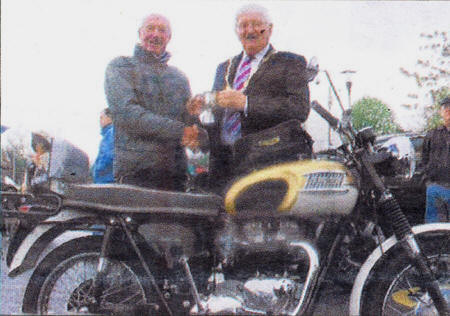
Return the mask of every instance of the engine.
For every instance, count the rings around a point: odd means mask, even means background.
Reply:
[[[312,242],[314,235],[296,221],[284,218],[259,218],[251,219],[239,222],[232,219],[227,219],[223,229],[216,234],[215,245],[220,255],[220,258],[225,265],[232,265],[235,260],[248,256],[254,256],[258,254],[277,253],[284,252],[295,256],[294,260],[298,261],[302,255],[293,253],[288,244],[293,241],[304,240]]]
[[[296,314],[301,308],[304,301],[308,296],[309,285],[316,276],[319,262],[319,257],[314,245],[314,231],[306,226],[312,223],[299,223],[291,218],[256,218],[238,222],[230,218],[226,219],[223,229],[216,234],[215,245],[219,255],[220,263],[218,268],[211,276],[209,281],[212,289],[211,294],[203,298],[191,311],[194,315],[205,311],[209,314]]]
[[[331,244],[326,238],[328,230],[332,231],[341,218],[351,213],[357,201],[359,191],[357,183],[347,168],[339,162],[331,161],[306,160],[279,164],[251,172],[236,180],[228,190],[225,197],[225,218],[223,228],[216,233],[214,243],[220,264],[213,272],[210,279],[210,294],[198,299],[190,313],[225,314],[271,314],[295,315],[303,313],[312,292],[312,286],[318,275],[320,253],[318,248],[326,250]]]

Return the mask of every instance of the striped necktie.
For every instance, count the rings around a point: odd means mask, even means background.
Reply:
[[[222,137],[222,143],[229,145],[233,145],[235,141],[241,137],[241,119],[239,111],[234,111],[230,109],[226,109],[224,118],[223,122]],[[239,91],[243,89],[246,83],[249,78],[251,71],[251,59],[248,55],[244,61],[239,68],[236,74],[233,86],[235,90]]]

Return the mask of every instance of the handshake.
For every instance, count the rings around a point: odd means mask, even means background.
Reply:
[[[201,114],[201,112],[205,111],[210,110],[214,107],[217,101],[217,98],[218,92],[212,91],[210,92],[206,92],[202,94],[199,94],[195,96],[188,101],[186,105],[187,110],[190,115],[197,116]]]
[[[199,116],[201,122],[205,123],[201,117],[202,112],[208,112],[212,117],[212,123],[214,119],[211,112],[212,107],[215,105],[216,99],[216,92],[205,92],[207,93],[197,95],[192,98],[187,102],[186,107],[189,114],[193,116]],[[185,127],[182,139],[182,145],[194,151],[199,148],[200,144],[199,137],[199,130],[198,126],[194,124],[193,126],[189,126]]]
[[[216,107],[229,108],[235,111],[243,111],[247,101],[246,96],[240,91],[229,89],[219,91],[214,91],[196,95],[187,102],[186,107],[189,114],[194,116],[198,116],[202,124],[208,125],[214,122],[214,117],[212,113],[212,108]],[[195,149],[200,146],[199,135],[200,130],[197,125],[192,125],[194,126],[185,127],[182,141],[182,145],[191,149]]]

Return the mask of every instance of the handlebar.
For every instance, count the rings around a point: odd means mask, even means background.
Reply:
[[[329,123],[329,125],[335,129],[337,129],[339,125],[339,120],[336,118],[327,110],[316,101],[314,101],[316,100],[312,101],[311,106],[317,113]]]

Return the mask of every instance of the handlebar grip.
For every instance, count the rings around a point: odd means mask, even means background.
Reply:
[[[312,101],[311,106],[316,112],[330,124],[330,126],[334,128],[335,129],[337,129],[339,124],[339,120],[333,116],[330,112],[323,107],[316,101],[314,101],[316,100]]]

